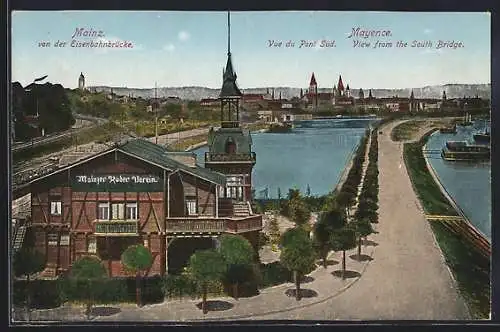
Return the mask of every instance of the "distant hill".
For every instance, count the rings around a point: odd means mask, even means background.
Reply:
[[[464,96],[468,96],[473,97],[477,95],[482,98],[491,99],[491,84],[448,84],[444,85],[427,86],[418,88],[390,89],[372,89],[372,96],[379,98],[395,96],[404,97],[410,96],[412,89],[416,98],[441,98],[443,91],[446,91],[447,98],[460,98]],[[189,87],[163,87],[157,89],[157,97],[177,97],[187,100],[200,100],[204,98],[217,98],[221,89],[217,89],[195,86]],[[117,95],[131,95],[135,97],[150,98],[154,97],[155,93],[154,88],[147,88],[141,89],[137,88],[98,86],[91,87],[99,92],[104,91],[112,91]],[[275,87],[275,98],[278,98],[280,93],[285,99],[300,95],[300,88],[284,87]],[[247,89],[242,89],[242,93],[265,94],[268,88],[251,88]],[[359,88],[351,88],[351,94],[357,98],[359,92]],[[320,88],[318,92],[328,92],[332,89],[324,88]],[[370,89],[363,89],[367,98]],[[268,89],[272,90],[272,86]]]

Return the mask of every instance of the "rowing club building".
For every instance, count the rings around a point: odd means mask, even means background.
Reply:
[[[262,216],[253,213],[251,206],[251,173],[256,160],[255,152],[251,152],[251,134],[239,126],[239,102],[242,94],[236,85],[236,76],[229,53],[220,96],[221,106],[221,127],[209,132],[209,150],[205,156],[205,168],[196,164],[196,154],[189,152],[172,152],[161,146],[141,138],[133,138],[119,142],[105,151],[56,170],[29,183],[31,195],[31,214],[30,229],[36,249],[45,255],[47,262],[42,276],[53,277],[68,270],[76,260],[85,255],[96,255],[102,260],[111,277],[128,275],[121,263],[121,255],[130,245],[141,244],[150,249],[155,261],[147,276],[179,273],[196,250],[213,248],[217,246],[218,237],[223,234],[236,234],[245,236],[257,250],[259,234],[262,228]]]

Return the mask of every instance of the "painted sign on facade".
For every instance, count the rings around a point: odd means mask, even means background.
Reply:
[[[163,182],[161,177],[155,175],[137,174],[118,174],[96,175],[75,175],[72,182],[72,189],[79,191],[114,192],[150,192],[163,191]]]

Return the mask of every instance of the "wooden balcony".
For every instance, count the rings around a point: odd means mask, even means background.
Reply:
[[[138,225],[138,220],[94,220],[95,230],[94,234],[97,236],[137,236],[139,228]]]
[[[247,153],[233,153],[229,154],[223,153],[212,153],[206,152],[205,155],[205,162],[225,162],[229,161],[240,162],[250,162],[255,163],[256,161],[256,156],[255,152]]]
[[[166,227],[167,233],[175,234],[184,233],[231,233],[235,234],[258,230],[262,230],[262,217],[259,215],[254,215],[242,218],[230,218],[226,217],[222,218],[190,217],[186,217],[168,218],[167,220]]]

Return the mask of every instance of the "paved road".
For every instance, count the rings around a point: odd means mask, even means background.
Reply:
[[[297,311],[294,316],[301,319],[392,320],[401,319],[441,320],[469,319],[468,310],[456,287],[428,223],[424,217],[423,211],[411,185],[402,157],[402,144],[390,141],[390,133],[395,124],[390,124],[379,138],[379,151],[380,221],[377,228],[378,232],[370,238],[377,243],[373,256],[374,261],[369,264],[365,272],[356,284],[343,294],[321,305]],[[268,316],[269,319],[284,319],[284,315]]]
[[[208,126],[205,128],[198,128],[169,134],[158,136],[158,144],[160,145],[164,145],[171,144],[179,140],[179,139],[183,139],[203,134],[207,134],[209,130]],[[155,142],[156,138],[155,136],[148,138],[151,142]]]

